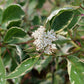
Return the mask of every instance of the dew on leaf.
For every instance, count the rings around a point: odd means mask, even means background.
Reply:
[[[84,72],[81,73],[84,75]]]
[[[1,78],[1,81],[3,81],[3,78]]]
[[[74,71],[75,74],[78,74],[76,73],[78,72]]]
[[[74,80],[72,83],[73,84],[75,84]]]
[[[25,64],[25,67],[30,65],[31,64],[27,64],[26,66]]]
[[[2,74],[1,72],[0,75]]]

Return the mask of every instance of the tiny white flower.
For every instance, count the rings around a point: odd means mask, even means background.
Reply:
[[[52,54],[52,50],[51,52],[50,47],[51,46],[46,47],[44,53],[48,54]]]
[[[52,44],[51,47],[52,52],[54,52],[57,48],[56,49],[56,44]]]
[[[41,37],[41,34],[42,36],[45,30],[46,29],[42,26],[39,27],[41,28],[39,28],[34,32],[32,33],[32,37],[34,37],[36,39],[40,37]]]
[[[51,49],[57,49],[56,46],[56,44],[52,44],[51,47]]]
[[[33,38],[34,36],[35,42],[34,40],[34,45],[36,45],[36,49],[37,51],[41,50],[45,51],[43,52],[47,54],[52,54],[52,51],[53,53],[55,49],[56,51],[56,45],[54,44],[52,44],[52,42],[57,40],[54,30],[51,30],[46,32],[44,27],[43,26],[39,26],[41,27],[39,28],[34,32],[32,34]]]

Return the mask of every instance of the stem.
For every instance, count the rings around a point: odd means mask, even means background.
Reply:
[[[52,0],[48,0],[51,5],[55,5],[53,1]]]
[[[11,79],[7,79],[7,80],[10,84],[14,84],[13,80]]]
[[[1,41],[0,43],[0,47],[2,47]]]
[[[81,5],[80,3],[80,7],[84,10],[84,9]]]
[[[6,49],[9,55],[16,64],[18,65],[18,64],[14,57],[10,55],[12,54],[11,53],[7,47]]]
[[[52,73],[52,84],[54,84],[54,70]]]
[[[25,12],[28,17],[27,11],[28,11],[29,0],[26,1]]]
[[[55,58],[53,56],[51,68],[52,74],[52,84],[54,84],[54,78],[55,74],[54,76],[55,68]]]
[[[0,46],[0,84],[6,84],[5,75],[6,74],[5,67],[3,63],[3,60],[1,56],[1,48]],[[2,78],[3,80],[2,82],[1,80]]]
[[[20,43],[16,43],[16,45],[28,44],[34,42],[34,40],[29,41]]]
[[[77,48],[81,48],[73,41],[70,42]]]

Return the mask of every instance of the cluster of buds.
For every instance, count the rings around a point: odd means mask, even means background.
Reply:
[[[52,52],[54,52],[57,48],[56,49],[56,44],[52,44],[54,43],[52,42],[57,40],[56,35],[54,31],[55,30],[51,30],[46,32],[46,29],[42,26],[40,26],[36,31],[32,33],[32,37],[34,37],[35,41],[33,43],[36,47],[37,52],[38,51],[43,50],[44,52],[44,53],[48,54],[52,54]]]

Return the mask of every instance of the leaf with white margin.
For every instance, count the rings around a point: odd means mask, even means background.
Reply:
[[[16,53],[19,57],[21,63],[22,59],[23,52],[20,46],[15,44],[9,44],[8,47],[14,48],[16,51]]]
[[[1,56],[1,48],[0,50],[0,84],[6,84],[5,75],[6,74],[5,69]]]
[[[13,21],[14,20],[18,20],[22,19],[22,18],[25,14],[23,10],[20,5],[16,4],[12,4],[14,5],[10,5],[4,10],[2,19],[2,23],[5,22]]]
[[[71,84],[84,84],[84,63],[80,61],[80,59],[78,57],[74,56],[68,56],[68,64],[67,68],[68,66],[68,71],[69,77]]]
[[[57,33],[63,30],[66,30],[66,28],[68,28],[71,29],[78,21],[79,20],[79,16],[78,15],[81,13],[79,11],[77,11],[78,9],[74,7],[59,8],[61,9],[55,10],[54,12],[51,13],[51,15],[47,18],[46,23],[45,25],[47,29],[49,30],[49,29],[54,29]],[[76,14],[78,14],[76,15]],[[75,17],[74,17],[75,16]],[[75,19],[74,19],[75,18]]]
[[[72,9],[71,7],[69,8],[61,8],[52,12],[48,18],[47,17],[46,23],[49,21],[56,15],[61,11],[69,9],[69,10]]]
[[[0,25],[1,23],[2,19],[2,15],[3,11],[0,7]]]
[[[28,72],[33,68],[34,64],[38,61],[39,57],[38,55],[37,57],[33,58],[29,58],[25,60],[12,72],[6,77],[6,79],[10,79],[17,78],[23,75],[27,72]]]
[[[7,25],[7,29],[11,28],[12,27],[20,27],[21,24],[21,20],[13,20],[15,21],[10,21]]]
[[[25,36],[26,36],[26,32],[21,28],[17,27],[13,27],[9,29],[6,34],[4,38],[4,42],[8,42],[9,41],[13,39],[11,38],[17,37],[21,37],[21,38]]]

